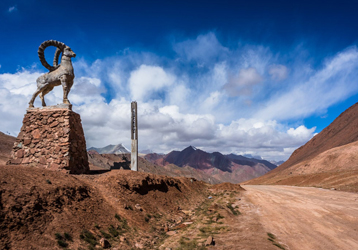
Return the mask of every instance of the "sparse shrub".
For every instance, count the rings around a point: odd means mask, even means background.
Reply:
[[[64,234],[64,238],[69,241],[72,241],[73,240],[71,235],[70,234],[65,232]]]
[[[112,237],[111,235],[102,230],[100,230],[100,232],[103,236],[104,238],[109,239]]]
[[[197,243],[196,240],[194,240],[190,241],[190,239],[185,237],[182,237],[179,241],[180,246],[177,248],[175,249],[180,250],[185,250],[194,249],[198,249],[197,247]]]
[[[281,245],[275,241],[276,238],[274,234],[270,233],[267,233],[268,237],[269,237],[268,240],[272,242],[272,244],[279,248],[283,250],[285,250],[285,248]]]
[[[156,214],[153,214],[153,217],[157,219],[159,219],[163,216],[158,213],[154,213]]]
[[[55,238],[58,240],[62,240],[63,238],[61,234],[59,233],[55,233]]]
[[[216,220],[222,219],[225,217],[223,216],[219,213],[218,213],[216,217],[218,219]]]
[[[57,242],[60,247],[64,248],[68,246],[68,243],[63,240],[59,239]]]
[[[230,203],[227,204],[227,209],[228,207],[235,216],[242,214],[239,212],[241,211],[239,211],[233,207],[232,208],[232,204]]]
[[[285,248],[281,245],[278,243],[274,243],[272,244],[283,250],[285,250]]]
[[[130,229],[130,228],[126,219],[125,218],[121,218],[118,214],[115,214],[115,217],[121,224],[116,228],[121,231],[126,231]],[[112,227],[114,228],[113,225]]]
[[[275,239],[276,238],[274,234],[268,232],[267,234],[271,239]]]
[[[217,226],[213,227],[207,226],[208,227],[203,227],[199,228],[199,231],[203,234],[200,236],[206,236],[212,234],[217,234],[222,232],[229,231],[228,227],[224,226]]]
[[[119,233],[113,225],[109,225],[111,226],[108,228],[109,233],[115,237],[116,237],[120,234]]]
[[[115,214],[115,218],[119,221],[121,222],[121,217],[117,214]]]
[[[150,214],[146,214],[145,219],[146,222],[150,222],[148,221],[150,220],[152,216]]]
[[[122,224],[121,225],[122,229],[127,230],[131,229],[130,228],[126,219],[124,217],[122,220]]]
[[[80,236],[80,238],[88,243],[92,246],[94,247],[97,243],[97,239],[96,238],[92,233],[87,230],[83,230]]]
[[[100,227],[96,222],[94,225],[95,228],[100,229]]]

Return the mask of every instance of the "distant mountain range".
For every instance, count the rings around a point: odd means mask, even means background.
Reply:
[[[211,183],[215,183],[228,182],[237,183],[261,176],[266,173],[277,167],[268,161],[260,159],[250,158],[234,154],[224,155],[218,152],[209,153],[191,146],[179,151],[172,151],[167,154],[148,153],[139,160],[139,170],[158,174],[162,174],[172,176],[182,176],[191,177]],[[90,166],[94,169],[101,169],[106,170],[118,168],[130,169],[130,152],[121,144],[117,145],[109,145],[103,148],[95,148],[93,147],[88,149]],[[122,154],[122,156],[114,156],[117,154]],[[153,152],[149,150],[143,152]]]
[[[262,175],[275,168],[276,168],[276,165],[264,160],[255,159],[233,154],[225,155],[218,152],[209,153],[191,146],[190,146],[181,151],[173,151],[165,155],[159,155],[154,153],[145,155],[144,158],[148,161],[160,166],[174,165],[183,168],[192,168],[203,173],[204,177],[213,179],[217,182],[223,182],[227,181],[236,183],[251,179]]]
[[[98,148],[92,147],[87,149],[87,151],[93,151],[91,150],[98,152],[100,154],[119,154],[130,153],[130,151],[125,147],[121,144],[116,144],[118,145],[109,145],[102,148]]]

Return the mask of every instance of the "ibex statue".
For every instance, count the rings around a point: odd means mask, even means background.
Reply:
[[[77,55],[72,51],[70,47],[66,46],[64,43],[53,40],[48,40],[41,44],[38,50],[38,55],[41,62],[43,66],[47,68],[50,72],[46,73],[42,75],[36,80],[37,84],[37,89],[29,103],[29,108],[35,107],[33,105],[35,98],[39,95],[42,102],[42,106],[46,106],[44,96],[52,90],[56,86],[62,85],[63,89],[63,103],[70,104],[69,100],[67,98],[69,92],[73,84],[74,77],[75,77],[73,68],[71,58]],[[53,66],[50,66],[45,59],[44,50],[49,46],[53,46],[57,47],[54,58],[53,62]],[[62,55],[60,64],[58,64],[58,60],[61,53]]]

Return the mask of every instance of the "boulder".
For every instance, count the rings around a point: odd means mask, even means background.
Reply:
[[[101,238],[99,242],[102,248],[107,248],[111,247],[111,246],[108,240],[104,238]]]
[[[205,243],[205,247],[206,246],[214,245],[214,240],[212,236],[209,236],[206,241]]]

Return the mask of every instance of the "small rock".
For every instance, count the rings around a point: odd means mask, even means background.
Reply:
[[[135,246],[137,248],[142,249],[145,247],[140,243],[136,243]]]
[[[197,245],[198,247],[202,247],[203,245],[203,243],[198,243]]]
[[[137,210],[142,211],[143,211],[143,210],[139,204],[136,204],[135,207]]]
[[[331,188],[331,190],[336,190],[336,188]]]
[[[206,246],[214,245],[214,240],[212,236],[209,236],[206,241],[205,243],[205,247]]]
[[[122,236],[119,238],[121,242],[127,241],[125,240],[127,239],[123,236]]]
[[[209,196],[208,199],[212,199],[212,196]]]
[[[164,249],[166,250],[171,250],[173,249],[168,247],[166,248]]]
[[[99,242],[102,248],[107,248],[111,247],[111,246],[108,240],[104,238],[101,238]]]
[[[168,232],[169,230],[168,224],[165,224],[164,227],[164,232]]]
[[[176,234],[176,231],[170,231],[166,232],[167,235],[171,236]]]

